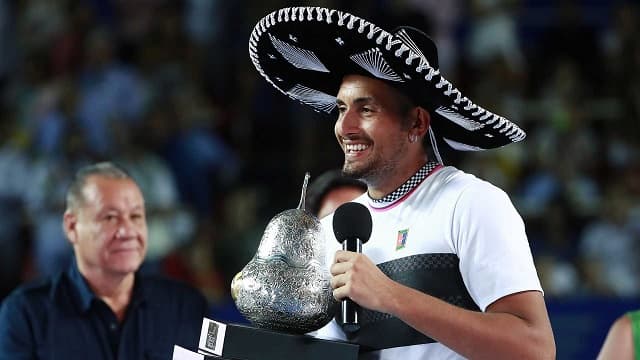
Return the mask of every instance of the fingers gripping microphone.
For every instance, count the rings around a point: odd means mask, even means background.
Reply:
[[[372,219],[369,211],[363,204],[352,202],[347,202],[336,209],[333,219],[333,228],[334,234],[338,242],[342,244],[343,250],[361,253],[363,244],[369,240],[372,230]],[[344,299],[341,303],[340,321],[341,321],[343,330],[347,332],[356,332],[360,327],[358,316],[358,305],[350,299]]]

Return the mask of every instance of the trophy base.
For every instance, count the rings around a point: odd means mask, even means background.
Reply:
[[[315,338],[307,335],[298,335],[290,334],[238,324],[228,324],[204,318],[202,326],[199,344],[199,352],[207,356],[207,359],[262,360],[302,359],[309,360],[354,360],[358,359],[359,346],[353,343]]]

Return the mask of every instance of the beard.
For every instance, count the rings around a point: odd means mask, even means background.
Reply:
[[[377,183],[379,179],[383,178],[387,174],[395,168],[390,163],[382,161],[381,159],[371,159],[364,163],[357,163],[345,161],[342,170],[344,176],[360,180],[368,184],[373,184]]]
[[[357,161],[345,161],[343,165],[342,172],[344,176],[360,180],[369,185],[375,186],[390,177],[396,169],[401,160],[405,156],[407,144],[403,139],[399,139],[385,152],[372,153],[370,158]],[[390,154],[389,157],[385,155]]]

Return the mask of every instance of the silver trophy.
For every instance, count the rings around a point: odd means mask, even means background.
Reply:
[[[283,211],[272,218],[266,227],[255,256],[234,278],[231,285],[232,296],[239,311],[256,327],[297,334],[302,334],[321,328],[333,318],[338,304],[333,297],[330,282],[331,277],[325,258],[325,242],[318,218],[304,209],[306,192],[310,174],[306,172],[299,204],[297,208]]]

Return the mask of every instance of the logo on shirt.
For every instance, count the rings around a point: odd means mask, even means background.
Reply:
[[[396,250],[399,250],[404,248],[405,247],[408,235],[408,229],[404,229],[406,230],[399,230],[398,232],[396,244]]]

